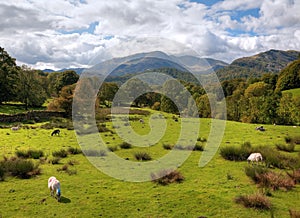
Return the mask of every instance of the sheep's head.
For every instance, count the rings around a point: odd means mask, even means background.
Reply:
[[[60,201],[61,197],[61,191],[62,190],[58,189],[56,191],[57,200]]]

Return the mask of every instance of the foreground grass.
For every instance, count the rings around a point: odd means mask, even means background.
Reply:
[[[244,173],[245,162],[231,162],[225,160],[217,153],[209,164],[202,168],[197,167],[202,152],[194,151],[185,163],[178,169],[186,179],[181,183],[162,186],[152,182],[134,183],[117,180],[106,175],[99,171],[82,155],[70,155],[66,158],[62,159],[58,165],[54,165],[47,163],[41,164],[42,174],[36,177],[25,180],[8,177],[0,183],[0,217],[129,217],[197,217],[201,216],[214,217],[270,217],[271,213],[276,217],[289,217],[289,209],[300,210],[300,186],[289,192],[277,191],[269,198],[274,208],[270,211],[262,211],[245,208],[233,202],[236,196],[256,193],[258,189],[250,179]],[[48,159],[52,159],[52,152],[71,147],[79,147],[74,132],[69,130],[61,129],[61,136],[51,137],[51,130],[38,129],[22,129],[14,133],[9,129],[0,129],[0,155],[12,156],[16,150],[43,149]],[[285,136],[293,136],[299,134],[298,128],[282,126],[265,126],[266,132],[254,131],[256,125],[231,122],[227,122],[226,131],[221,146],[233,145],[240,146],[241,143],[248,141],[254,146],[265,145],[273,146],[277,143],[284,143]],[[135,161],[134,154],[138,151],[147,151],[154,160],[169,152],[163,148],[162,143],[173,143],[178,136],[179,123],[173,121],[169,115],[167,132],[161,141],[149,148],[118,149],[114,152],[121,157]],[[54,174],[61,182],[63,201],[59,203],[51,197],[47,188],[47,180]],[[118,146],[122,141],[115,133],[107,132],[101,134],[105,142],[110,146]],[[142,127],[138,121],[132,121],[131,125],[140,134],[146,134],[151,130],[147,124],[148,118],[144,117],[146,124]],[[77,174],[69,175],[64,172],[56,171],[71,160],[76,160],[77,164],[68,168],[76,170]],[[201,127],[199,136],[208,138],[210,119],[201,119]],[[297,155],[300,149],[298,144],[291,155]],[[111,129],[113,124],[109,123],[106,125]]]

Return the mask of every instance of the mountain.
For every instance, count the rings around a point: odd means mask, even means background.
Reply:
[[[42,70],[43,72],[48,73],[59,72],[63,72],[68,70],[72,70],[74,71],[79,75],[86,69],[84,68],[66,68],[62,69],[56,71],[51,69],[46,69]]]
[[[234,60],[231,64],[222,68],[217,70],[216,72],[220,80],[227,80],[235,78],[249,78],[253,77],[254,78],[259,77],[263,74],[268,73],[275,73],[277,74],[291,62],[298,59],[300,52],[291,50],[287,51],[277,50],[268,50],[270,51],[263,52],[249,57],[245,57]]]
[[[183,56],[179,56],[169,55],[160,51],[153,51],[155,52],[144,53],[140,53],[125,57],[119,58],[115,58],[98,64],[92,67],[89,71],[94,72],[108,72],[109,68],[111,71],[110,76],[111,77],[123,76],[129,74],[135,74],[140,73],[151,70],[156,70],[164,68],[176,69],[176,70],[184,72],[192,72],[195,74],[207,74],[213,71],[213,70],[221,68],[228,65],[228,64],[222,61],[206,58],[201,58],[194,56],[187,55]],[[112,66],[116,66],[115,68],[111,69]]]

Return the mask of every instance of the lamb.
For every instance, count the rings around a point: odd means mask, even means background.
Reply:
[[[248,163],[251,162],[256,162],[263,161],[263,157],[262,157],[261,153],[251,153],[247,159]]]
[[[15,126],[11,128],[12,131],[16,131],[20,129],[20,128],[19,124],[18,126]]]
[[[59,135],[60,134],[60,130],[58,129],[54,130],[51,134],[51,136],[55,135]]]
[[[55,192],[57,200],[60,201],[61,199],[61,197],[60,182],[53,176],[49,178],[48,181],[48,187],[50,191],[51,196],[53,196],[54,192]]]

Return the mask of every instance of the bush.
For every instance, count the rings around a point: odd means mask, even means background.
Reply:
[[[82,153],[81,149],[77,148],[69,147],[67,151],[68,151],[68,153],[73,155],[80,154]]]
[[[184,179],[184,178],[180,172],[175,170],[163,170],[155,174],[156,173],[151,173],[151,177],[152,181],[162,185],[167,185],[171,183],[181,183]]]
[[[295,136],[291,138],[291,143],[298,144],[300,144],[300,136]]]
[[[66,150],[62,149],[60,151],[56,151],[52,152],[52,156],[55,157],[57,157],[64,158],[68,156],[68,152]]]
[[[16,156],[19,158],[29,158],[28,153],[29,152],[19,150],[15,152]]]
[[[195,145],[193,150],[196,151],[204,151],[204,149],[203,145],[199,144],[197,144]]]
[[[294,152],[295,150],[295,144],[290,144],[286,145],[280,144],[276,144],[276,148],[279,150],[289,152]]]
[[[249,166],[245,167],[245,171],[246,175],[252,179],[255,183],[259,183],[260,179],[260,175],[264,174],[270,171],[265,167],[261,166],[257,166],[253,165],[254,166]]]
[[[25,151],[16,151],[15,153],[18,158],[28,158],[39,159],[39,158],[44,156],[44,152],[41,150],[28,150],[27,152]]]
[[[271,204],[269,200],[265,195],[259,193],[255,193],[257,194],[243,196],[239,196],[235,198],[235,202],[241,204],[246,207],[249,208],[253,208],[261,210],[267,210],[271,209]]]
[[[287,175],[291,177],[289,178],[292,178],[293,179],[295,183],[300,183],[300,169],[296,170],[292,170],[294,171],[291,173],[287,172]]]
[[[198,136],[197,141],[202,142],[206,142],[207,140],[207,139],[203,137],[199,137]]]
[[[134,154],[135,158],[140,161],[144,161],[151,160],[152,159],[150,155],[148,153],[144,152],[138,152]]]
[[[109,146],[108,149],[113,152],[117,150],[118,150],[118,146]]]
[[[126,142],[124,142],[120,144],[120,148],[125,149],[129,149],[133,146],[132,145]]]
[[[9,159],[5,158],[1,163],[2,169],[4,169],[4,173],[6,172],[13,176],[16,176],[23,179],[30,178],[31,176],[40,174],[41,172],[37,165],[35,166],[33,162],[29,160],[26,160],[15,157],[13,157]]]
[[[2,165],[1,163],[0,165],[0,181],[4,180],[5,172],[5,170],[3,166]]]
[[[167,150],[171,150],[173,147],[173,146],[169,144],[165,144],[164,142],[163,147],[163,148]]]
[[[223,158],[227,160],[234,161],[243,161],[247,160],[248,156],[252,153],[250,149],[246,149],[241,147],[228,146],[226,147],[221,148],[220,153]]]
[[[50,159],[50,163],[54,165],[57,164],[59,164],[61,159],[60,157],[54,157],[51,161]]]
[[[41,150],[28,150],[28,156],[31,158],[35,159],[39,159],[40,157],[44,157],[44,152]]]
[[[95,157],[102,157],[107,155],[106,151],[104,150],[83,150],[83,152],[86,156]]]
[[[258,180],[259,180],[259,184],[261,187],[270,188],[273,190],[283,189],[287,190],[291,190],[295,186],[295,182],[289,177],[285,176],[281,174],[278,174],[274,172],[269,172],[259,175]]]
[[[289,209],[289,213],[291,218],[300,218],[300,211],[296,211],[296,210]]]
[[[285,138],[284,138],[286,143],[291,143],[292,140],[290,136],[285,136]]]

